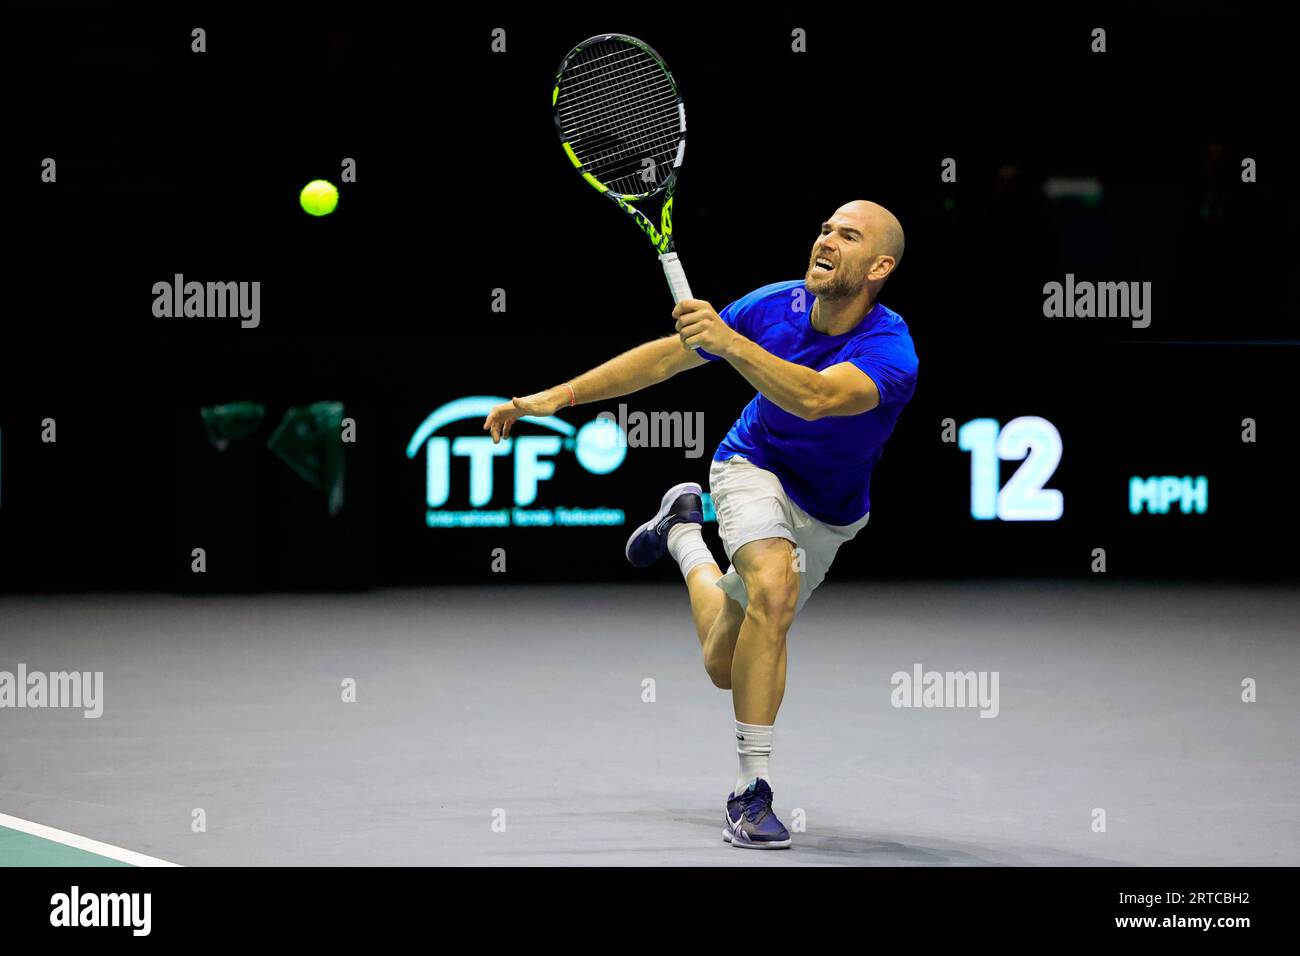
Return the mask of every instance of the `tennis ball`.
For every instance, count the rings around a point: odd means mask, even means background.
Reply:
[[[313,216],[323,216],[332,212],[338,204],[338,191],[336,187],[327,181],[318,179],[310,182],[302,189],[300,196],[300,203],[304,211]]]

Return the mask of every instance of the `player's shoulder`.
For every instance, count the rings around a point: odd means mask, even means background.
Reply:
[[[734,305],[738,308],[747,309],[758,307],[768,307],[776,305],[788,308],[794,297],[794,291],[804,289],[804,282],[801,278],[768,284],[751,291],[735,301]]]
[[[879,323],[887,330],[892,333],[911,341],[910,329],[901,315],[882,303],[877,303],[880,315]]]
[[[917,364],[916,352],[909,328],[901,315],[878,301],[874,308],[875,314],[873,321],[864,329],[865,337],[880,342],[883,338],[903,358],[909,359],[912,365]]]
[[[875,316],[874,327],[898,334],[907,334],[910,338],[910,333],[902,316],[881,302],[877,302],[874,306]]]

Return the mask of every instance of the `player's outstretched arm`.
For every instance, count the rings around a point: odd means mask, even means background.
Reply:
[[[494,443],[508,436],[515,421],[524,416],[551,416],[571,404],[583,404],[603,401],[635,392],[663,381],[684,370],[706,364],[706,360],[685,346],[676,334],[638,346],[560,385],[498,405],[489,414],[482,428],[491,432]]]
[[[805,420],[861,414],[872,410],[879,404],[880,396],[875,382],[852,363],[840,363],[819,372],[775,356],[727,325],[707,301],[686,298],[678,304],[673,313],[682,343],[690,349],[701,348],[727,361],[759,392],[784,410]]]

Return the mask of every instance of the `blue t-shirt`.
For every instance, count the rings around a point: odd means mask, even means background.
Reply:
[[[718,314],[728,325],[775,356],[817,371],[848,361],[868,375],[877,386],[881,401],[871,412],[807,421],[789,413],[761,394],[755,396],[718,447],[713,460],[724,461],[738,455],[777,475],[790,499],[811,516],[831,525],[852,525],[870,510],[869,479],[901,411],[914,392],[919,363],[906,324],[898,314],[877,302],[859,325],[842,335],[825,335],[812,328],[810,317],[815,297],[804,288],[803,279],[763,286],[727,306]],[[711,362],[719,358],[699,348],[698,354]]]

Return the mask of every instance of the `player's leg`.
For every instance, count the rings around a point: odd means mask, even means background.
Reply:
[[[800,576],[796,567],[793,543],[782,538],[767,538],[747,543],[734,554],[735,567],[745,586],[747,604],[734,648],[732,664],[733,702],[737,721],[755,725],[773,725],[784,694],[786,667],[786,635],[794,619],[800,592]]]
[[[734,567],[744,586],[745,609],[734,650],[732,673],[738,761],[737,785],[728,799],[723,838],[736,847],[767,849],[789,847],[790,834],[773,812],[770,763],[775,718],[784,695],[787,656],[786,637],[797,610],[800,592],[800,575],[796,568],[794,544],[785,538],[763,538],[745,544],[733,554]]]
[[[634,566],[645,567],[667,554],[677,562],[686,582],[694,623],[701,646],[706,670],[716,686],[728,690],[731,686],[731,661],[740,626],[744,615],[743,608],[716,585],[723,575],[702,536],[702,492],[699,485],[688,482],[674,486],[664,495],[656,515],[633,532],[624,551]]]
[[[744,618],[744,608],[717,586],[722,573],[716,563],[694,567],[687,576],[687,584],[695,624],[700,642],[706,671],[714,684],[721,689],[732,689],[732,662],[740,628]]]
[[[716,586],[723,573],[714,561],[694,565],[684,573],[693,620],[701,646],[705,644],[711,629],[723,610],[727,599],[723,591]],[[692,535],[701,532],[698,526],[682,525],[680,533],[674,528],[674,537]]]

